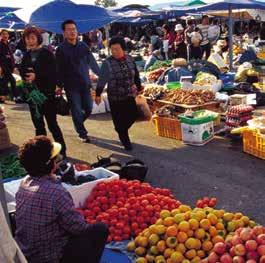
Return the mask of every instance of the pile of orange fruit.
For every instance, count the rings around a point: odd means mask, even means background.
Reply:
[[[257,224],[241,213],[229,213],[223,210],[217,210],[209,207],[192,209],[191,207],[182,204],[179,208],[171,211],[165,210],[161,211],[160,216],[156,223],[150,226],[139,234],[134,240],[129,243],[127,247],[128,251],[134,252],[137,256],[136,263],[143,263],[151,262],[158,263],[196,263],[207,257],[212,250],[215,244],[219,242],[224,242],[226,238],[231,236],[235,230],[241,227],[253,227]]]

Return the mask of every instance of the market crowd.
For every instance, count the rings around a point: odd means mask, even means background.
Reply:
[[[135,98],[142,90],[141,80],[135,63],[131,56],[127,55],[126,51],[134,48],[135,43],[120,33],[109,41],[111,55],[104,60],[101,67],[99,67],[90,49],[95,48],[99,50],[103,48],[103,33],[99,30],[83,39],[88,43],[78,40],[77,24],[71,20],[67,20],[61,25],[64,39],[55,50],[45,45],[46,34],[33,27],[27,27],[18,43],[19,50],[12,50],[9,39],[9,33],[5,30],[1,30],[0,55],[0,95],[3,103],[8,95],[17,103],[27,101],[37,137],[29,140],[20,148],[19,155],[20,161],[28,174],[22,183],[16,196],[16,221],[17,225],[16,240],[28,262],[38,263],[47,262],[83,262],[99,262],[108,236],[108,228],[103,224],[88,224],[80,214],[75,210],[72,198],[58,181],[54,173],[60,160],[59,156],[67,157],[67,150],[62,131],[57,121],[56,96],[64,91],[69,103],[74,126],[79,139],[85,143],[89,143],[90,139],[84,123],[89,117],[92,111],[93,103],[90,90],[92,85],[89,73],[90,68],[98,77],[95,101],[98,105],[101,101],[101,95],[106,85],[114,127],[125,150],[133,150],[128,131],[138,117],[138,112]],[[211,53],[212,47],[221,40],[220,52],[227,50],[227,28],[219,26],[217,19],[210,22],[208,16],[203,16],[201,23],[197,25],[189,20],[185,28],[182,24],[177,24],[173,27],[166,24],[161,27],[159,32],[154,28],[141,38],[137,44],[148,45],[150,55],[145,66],[146,70],[157,60],[180,58],[186,60],[208,58]],[[20,74],[22,80],[20,87],[16,87],[16,81],[12,73]],[[54,142],[47,138],[45,121],[54,138]]]

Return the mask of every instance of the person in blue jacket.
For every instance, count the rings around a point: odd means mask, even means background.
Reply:
[[[155,64],[155,62],[162,59],[160,56],[161,56],[161,54],[160,50],[156,50],[152,52],[152,53],[147,60],[145,64],[144,70],[147,71],[149,68]]]
[[[64,35],[65,41],[57,48],[56,52],[57,70],[58,86],[65,89],[66,94],[71,110],[73,122],[77,133],[78,133],[80,140],[85,143],[90,143],[90,140],[87,134],[88,133],[84,125],[85,120],[90,116],[93,106],[93,102],[90,91],[91,87],[91,81],[89,77],[89,68],[97,75],[99,75],[99,67],[95,59],[88,46],[84,42],[78,41],[78,33],[75,21],[71,20],[67,20],[62,23],[62,28]]]

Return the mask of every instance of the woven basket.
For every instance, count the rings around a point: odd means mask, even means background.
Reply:
[[[0,150],[1,150],[11,147],[11,144],[9,134],[7,127],[3,129],[0,129]]]
[[[156,129],[156,134],[159,136],[176,139],[177,140],[182,140],[182,137],[181,124],[179,120],[165,117],[160,117],[156,115],[154,115],[152,119]]]

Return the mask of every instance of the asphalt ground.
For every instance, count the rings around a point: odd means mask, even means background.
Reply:
[[[196,200],[204,196],[215,196],[218,200],[218,207],[233,212],[242,212],[259,223],[265,225],[265,161],[242,152],[242,141],[232,141],[228,138],[217,137],[205,146],[199,147],[183,145],[182,142],[166,138],[155,136],[153,123],[141,122],[137,123],[131,128],[130,133],[134,148],[132,152],[125,152],[119,142],[109,114],[92,115],[85,123],[93,143],[85,145],[79,141],[73,127],[71,116],[59,116],[58,121],[65,138],[68,150],[67,154],[75,161],[94,163],[98,154],[107,158],[111,153],[113,158],[122,162],[136,158],[143,160],[148,165],[149,170],[146,180],[154,186],[167,188],[171,189],[177,199],[186,204],[195,205]],[[26,104],[4,104],[11,140],[13,145],[12,149],[0,152],[1,155],[17,150],[22,143],[34,135],[34,130]]]

